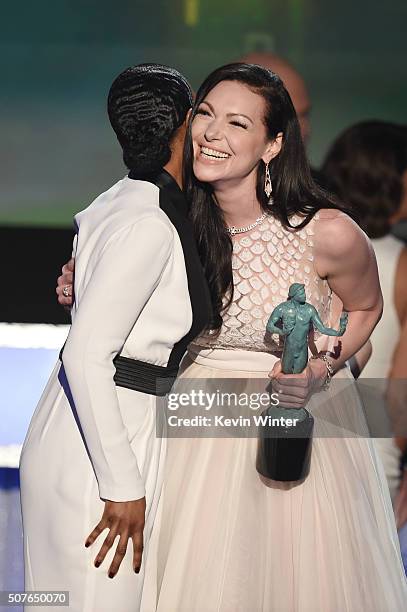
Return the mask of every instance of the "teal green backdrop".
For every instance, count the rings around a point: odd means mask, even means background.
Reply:
[[[74,212],[84,207],[100,192],[125,173],[119,150],[106,118],[105,100],[111,81],[125,66],[144,61],[155,61],[174,65],[188,77],[195,88],[211,69],[252,50],[271,50],[291,60],[306,79],[312,100],[312,136],[309,146],[310,159],[317,166],[331,141],[345,126],[372,117],[406,122],[407,92],[406,36],[407,6],[405,0],[376,1],[326,0],[119,0],[115,2],[108,0],[43,0],[37,3],[9,4],[2,6],[1,34],[0,141],[0,224],[69,226]]]

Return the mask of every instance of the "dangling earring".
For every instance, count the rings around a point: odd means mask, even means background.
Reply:
[[[265,178],[264,191],[268,199],[269,197],[269,200],[272,193],[272,186],[270,174],[269,169],[269,162],[266,163]]]

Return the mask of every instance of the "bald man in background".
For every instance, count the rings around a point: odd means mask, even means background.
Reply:
[[[311,132],[310,119],[311,103],[309,94],[304,79],[290,63],[284,59],[270,52],[254,52],[244,56],[237,61],[258,64],[278,74],[281,78],[290,95],[299,120],[303,141],[306,146]],[[398,238],[407,243],[407,209],[402,209],[396,223],[392,227],[392,233]],[[314,180],[319,183],[322,187],[326,187],[326,181],[320,171],[314,168],[311,168]],[[358,354],[362,362],[366,358],[366,362],[370,355],[363,356]]]
[[[311,108],[311,103],[304,79],[295,69],[295,68],[284,59],[272,53],[260,52],[255,52],[242,57],[239,61],[247,63],[256,64],[260,65],[278,74],[283,81],[285,86],[289,93],[296,111],[300,125],[302,137],[306,145],[310,135],[310,121],[309,117]]]

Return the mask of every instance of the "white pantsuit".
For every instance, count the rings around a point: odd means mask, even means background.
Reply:
[[[114,381],[116,355],[154,366],[176,369],[188,343],[206,323],[209,310],[209,298],[192,235],[182,194],[170,176],[163,171],[153,183],[125,177],[75,217],[78,231],[75,249],[75,302],[72,313],[72,325],[62,356],[62,363],[57,363],[32,419],[23,448],[20,466],[24,540],[26,590],[64,590],[70,592],[70,610],[77,612],[136,612],[139,608],[149,539],[161,490],[165,440],[156,436],[155,395],[128,385],[118,386]],[[88,550],[84,545],[86,538],[102,517],[104,500],[121,501],[143,498],[147,498],[142,569],[137,576],[132,569],[133,552],[131,542],[117,575],[111,580],[108,571],[118,540],[100,567],[95,569],[93,562],[105,538],[106,530]]]

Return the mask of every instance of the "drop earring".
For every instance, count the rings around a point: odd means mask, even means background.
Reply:
[[[269,162],[266,163],[265,178],[264,191],[269,200],[272,193],[272,186],[269,168]]]

